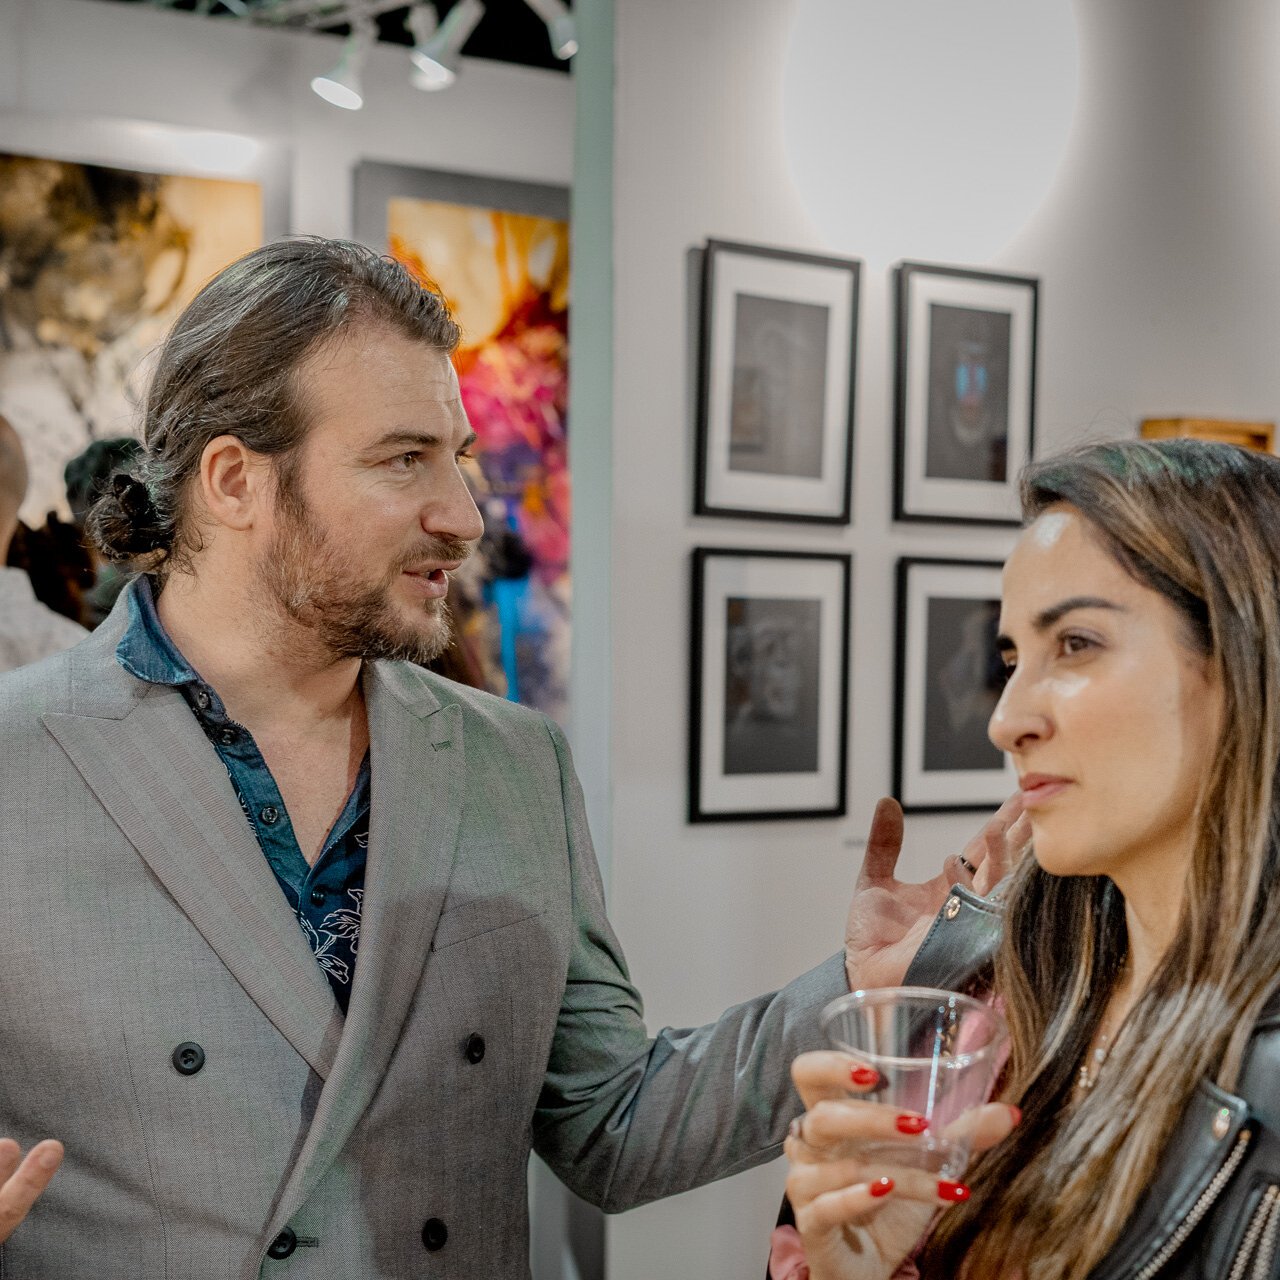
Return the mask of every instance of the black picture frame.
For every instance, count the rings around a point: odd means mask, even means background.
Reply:
[[[894,514],[895,520],[990,525],[1018,525],[1017,476],[1034,455],[1040,282],[1035,277],[908,261],[894,266],[895,328],[895,459]]]
[[[849,554],[699,547],[692,553],[688,821],[696,823],[841,817],[847,812],[847,791],[852,558]]]
[[[1017,787],[1016,775],[1007,759],[986,739],[986,726],[1004,684],[1003,670],[994,644],[999,615],[1001,561],[903,557],[896,566],[896,644],[893,793],[906,813],[921,813],[995,809]]]
[[[845,525],[851,522],[858,334],[862,263],[858,260],[713,239],[704,246],[701,284],[694,513],[698,515]]]

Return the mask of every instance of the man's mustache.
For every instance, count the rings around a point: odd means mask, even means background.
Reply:
[[[398,568],[404,570],[427,561],[448,562],[461,562],[468,558],[475,548],[475,544],[458,539],[446,537],[434,537],[422,544],[411,553],[406,554],[399,563]]]

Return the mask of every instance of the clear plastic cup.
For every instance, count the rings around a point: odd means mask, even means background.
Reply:
[[[938,989],[911,987],[858,990],[835,1000],[822,1012],[822,1026],[831,1045],[875,1069],[880,1079],[874,1088],[851,1095],[922,1115],[929,1125],[921,1136],[902,1142],[865,1142],[847,1145],[840,1155],[855,1154],[868,1162],[924,1169],[950,1180],[961,1177],[973,1146],[966,1114],[989,1100],[1007,1055],[1008,1027],[998,1011],[971,997]]]

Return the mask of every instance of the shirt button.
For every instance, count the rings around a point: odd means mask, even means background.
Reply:
[[[221,744],[225,746],[229,746],[235,744],[239,736],[238,730],[228,727],[222,729],[218,735],[218,739]]]
[[[318,888],[312,890],[310,894],[310,900],[313,905],[320,906],[324,904],[326,900],[326,895],[323,890]]]
[[[477,1033],[473,1033],[468,1038],[465,1044],[464,1053],[468,1062],[474,1065],[479,1063],[483,1060],[486,1050],[486,1044],[483,1036]]]
[[[425,1248],[432,1252],[438,1251],[445,1246],[448,1236],[447,1226],[443,1221],[437,1218],[431,1218],[425,1222],[422,1231],[422,1241]]]
[[[277,807],[273,805],[267,805],[262,808],[259,813],[260,820],[266,825],[271,826],[276,824],[279,818],[279,811]]]
[[[267,1253],[272,1259],[281,1260],[288,1258],[295,1250],[297,1246],[297,1238],[292,1229],[286,1227],[277,1235],[268,1248]]]
[[[195,693],[195,703],[200,710],[208,710],[211,704],[211,697],[207,691],[200,689]]]
[[[179,1073],[185,1076],[190,1076],[199,1072],[205,1064],[206,1060],[205,1052],[199,1044],[194,1042],[184,1042],[175,1048],[171,1057],[174,1066]]]

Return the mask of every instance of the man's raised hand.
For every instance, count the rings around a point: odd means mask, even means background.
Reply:
[[[63,1145],[54,1139],[38,1142],[23,1158],[19,1143],[4,1137],[0,1142],[0,1242],[6,1240],[25,1218],[35,1201],[48,1185],[61,1163],[64,1153]]]
[[[867,846],[847,919],[845,959],[846,973],[851,989],[900,985],[913,958],[953,884],[960,883],[985,896],[1002,880],[1030,839],[1029,823],[1023,814],[1020,793],[1015,793],[968,843],[960,854],[947,857],[938,876],[922,883],[904,883],[894,876],[903,840],[903,815],[896,800],[884,797],[877,804],[868,835]]]

